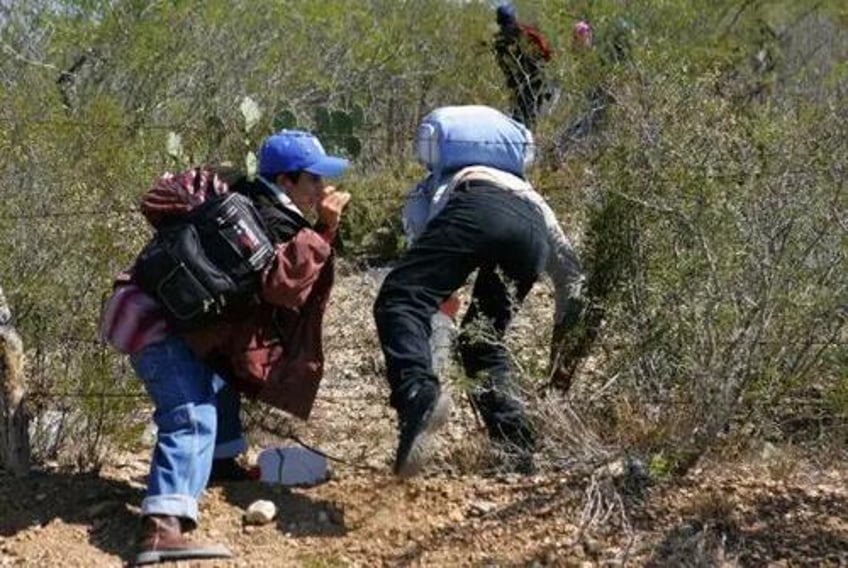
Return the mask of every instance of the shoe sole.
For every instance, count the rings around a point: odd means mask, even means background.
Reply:
[[[214,559],[223,558],[232,558],[232,553],[227,548],[212,546],[193,549],[179,550],[167,550],[143,552],[137,555],[133,566],[138,566],[170,561]]]
[[[452,398],[445,392],[441,392],[434,408],[428,417],[425,425],[413,441],[406,460],[396,468],[395,474],[402,479],[410,478],[420,473],[426,460],[431,439],[434,434],[447,423],[452,407]]]

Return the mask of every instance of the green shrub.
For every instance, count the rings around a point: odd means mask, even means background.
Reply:
[[[547,71],[564,88],[560,104],[540,120],[537,135],[543,158],[532,180],[553,204],[590,273],[589,293],[606,310],[597,377],[615,377],[596,412],[606,440],[628,440],[660,455],[699,455],[741,414],[778,422],[776,401],[790,399],[810,381],[820,385],[832,420],[845,416],[845,321],[846,273],[845,211],[846,117],[846,11],[841,2],[694,2],[578,3],[568,8],[547,0],[519,7],[551,36],[557,52]],[[331,149],[355,158],[352,174],[341,182],[354,196],[341,231],[347,257],[386,263],[404,248],[399,218],[403,194],[423,173],[411,160],[411,139],[421,116],[438,105],[472,103],[506,106],[503,81],[488,47],[493,17],[485,3],[370,1],[234,2],[196,0],[172,3],[101,2],[11,5],[5,9],[0,35],[8,55],[0,63],[0,273],[19,328],[31,352],[31,384],[44,391],[119,392],[115,376],[129,374],[116,355],[75,350],[74,340],[96,341],[97,312],[115,273],[129,264],[150,232],[135,209],[142,194],[162,171],[205,160],[244,164],[263,136],[285,125],[316,130]],[[564,129],[587,110],[587,94],[601,84],[615,98],[598,130],[559,156],[553,150]],[[97,402],[69,403],[96,428],[85,444],[122,438],[121,426],[130,406]],[[574,16],[591,18],[601,48],[579,56],[568,49]],[[628,22],[629,59],[612,61],[603,52],[619,21]],[[640,415],[639,436],[622,434],[627,418]],[[260,112],[247,127],[243,102],[249,99]]]

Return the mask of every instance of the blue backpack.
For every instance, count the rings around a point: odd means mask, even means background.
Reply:
[[[428,114],[419,126],[415,143],[416,154],[419,161],[428,168],[435,178],[468,166],[478,165],[496,168],[524,178],[526,167],[532,162],[534,154],[534,143],[532,133],[523,125],[493,108],[479,105],[441,107]]]

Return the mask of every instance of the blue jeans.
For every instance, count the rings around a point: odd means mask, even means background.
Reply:
[[[143,382],[155,406],[153,418],[158,430],[148,481],[147,494],[142,503],[142,515],[174,515],[197,523],[198,513],[198,500],[208,481],[213,458],[235,457],[246,450],[240,418],[240,395],[210,368],[197,358],[185,342],[179,336],[173,335],[162,341],[148,346],[131,356],[131,365]]]

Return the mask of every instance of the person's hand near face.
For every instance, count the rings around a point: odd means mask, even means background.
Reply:
[[[333,186],[323,186],[320,191],[320,196],[317,207],[318,222],[334,230],[337,228],[344,208],[351,199],[351,195],[347,192],[338,190]]]

